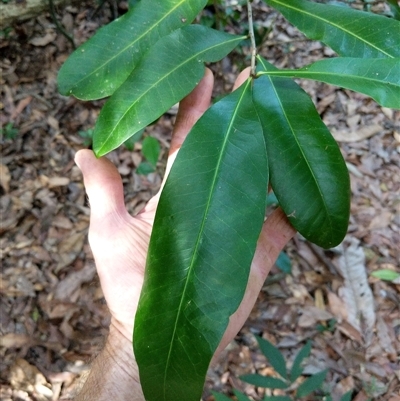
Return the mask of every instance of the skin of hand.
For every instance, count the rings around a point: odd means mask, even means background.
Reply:
[[[94,257],[103,292],[111,314],[110,333],[103,351],[94,362],[91,372],[82,391],[76,400],[109,399],[112,395],[115,400],[144,400],[140,387],[137,368],[132,350],[133,324],[142,285],[149,241],[160,192],[152,198],[141,212],[135,216],[129,215],[125,207],[122,180],[115,166],[106,158],[96,158],[91,150],[81,150],[76,153],[75,161],[82,172],[91,210],[89,234],[89,241]],[[215,355],[225,348],[241,328],[249,315],[266,278],[280,252],[295,232],[282,211],[278,208],[268,218],[264,224],[257,246],[244,299],[236,312],[231,316],[229,325]],[[181,101],[172,137],[164,184],[178,151],[191,128],[210,105],[214,79],[210,70],[206,69],[205,75],[196,88],[186,98]],[[237,78],[234,89],[241,85],[249,75],[249,69],[245,69]]]

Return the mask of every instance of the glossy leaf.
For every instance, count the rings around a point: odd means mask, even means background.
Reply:
[[[290,374],[290,380],[294,383],[301,374],[303,370],[301,366],[301,365],[305,358],[306,358],[310,355],[311,349],[311,343],[309,340],[297,354],[293,363]]]
[[[371,97],[381,105],[385,107],[400,109],[400,58],[390,59],[367,59],[338,57],[330,59],[321,60],[303,68],[296,70],[279,70],[266,72],[267,75],[274,76],[311,79],[338,86],[362,93]]]
[[[101,112],[95,128],[93,149],[97,156],[101,156],[116,148],[134,133],[151,123],[190,92],[202,78],[204,73],[204,61],[211,62],[219,60],[228,54],[244,38],[218,31],[198,25],[193,25],[181,29],[158,41],[149,51],[129,77],[107,102]]]
[[[268,4],[281,12],[289,22],[293,24],[309,38],[315,40],[319,40],[329,46],[341,56],[364,58],[373,58],[400,57],[400,25],[399,21],[368,12],[359,11],[351,8],[316,3],[305,0],[263,0]]]
[[[58,77],[59,90],[61,94],[74,96],[83,100],[90,100],[102,98],[109,96],[121,85],[130,74],[146,51],[159,40],[173,31],[190,23],[206,4],[207,0],[166,0],[160,1],[142,0],[131,7],[126,14],[97,31],[95,35],[82,45],[69,57],[60,70]]]
[[[284,78],[262,76],[254,81],[254,100],[263,126],[269,160],[271,185],[282,208],[295,228],[306,238],[324,248],[334,247],[341,242],[347,231],[350,209],[350,190],[349,175],[338,145],[320,118],[309,96],[294,81]],[[260,57],[259,70],[271,71],[276,68]]]
[[[259,345],[260,349],[269,362],[280,376],[286,379],[287,377],[286,366],[285,361],[281,352],[272,344],[267,340],[260,337],[256,336],[256,339]]]
[[[256,386],[259,387],[275,389],[284,389],[289,387],[289,384],[282,380],[277,378],[255,374],[250,374],[246,375],[240,376],[240,379],[245,382]]]
[[[296,393],[297,397],[304,397],[308,395],[321,387],[325,379],[327,374],[327,370],[323,371],[315,374],[306,379],[298,388]]]
[[[200,399],[208,365],[226,329],[230,315],[235,312],[242,299],[247,284],[250,266],[264,219],[268,179],[268,166],[262,129],[252,101],[250,79],[237,90],[212,106],[196,124],[180,149],[160,198],[149,247],[145,277],[134,328],[134,348],[146,400],[196,401]]]

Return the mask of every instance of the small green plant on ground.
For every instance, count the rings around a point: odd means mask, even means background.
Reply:
[[[302,365],[305,359],[310,355],[311,349],[311,343],[307,342],[304,346],[298,353],[295,358],[291,370],[287,369],[283,355],[275,346],[268,341],[260,337],[256,337],[257,341],[262,352],[276,372],[280,377],[265,376],[258,374],[250,374],[239,377],[243,381],[261,388],[265,388],[270,390],[279,389],[282,395],[266,395],[262,401],[286,401],[299,400],[321,389],[326,377],[328,371],[324,370],[318,373],[312,375],[304,379]],[[252,401],[245,395],[235,390],[234,393],[239,401]],[[213,393],[216,401],[227,401],[232,399],[218,393]],[[342,396],[341,401],[351,401],[351,391]],[[329,396],[322,398],[327,401],[330,399]],[[321,390],[320,394],[324,393]]]
[[[378,278],[382,280],[389,281],[393,281],[400,278],[400,273],[393,270],[387,269],[381,269],[371,273],[371,276]]]
[[[6,139],[15,139],[18,134],[18,129],[14,127],[13,123],[12,122],[8,122],[4,127],[0,129],[0,136],[5,138]]]
[[[153,137],[148,136],[142,140],[142,154],[145,160],[138,166],[136,170],[137,174],[146,175],[151,173],[156,170],[156,166],[160,153],[160,145],[157,139]],[[78,131],[78,135],[83,139],[83,146],[87,147],[91,147],[93,142],[94,129],[90,129]],[[140,135],[136,135],[127,139],[123,144],[128,150],[133,151],[135,143],[139,142],[141,139],[144,131],[143,129]]]
[[[334,50],[338,56],[317,61],[300,69],[284,70],[257,54],[253,25],[251,0],[247,0],[248,24],[251,46],[251,75],[238,89],[213,104],[194,126],[178,154],[160,198],[149,247],[145,280],[135,321],[134,351],[146,400],[174,400],[196,401],[200,398],[208,366],[233,314],[243,298],[257,241],[265,218],[267,191],[270,184],[281,207],[294,227],[307,239],[325,248],[333,247],[341,242],[347,231],[350,209],[350,189],[348,172],[339,148],[310,99],[293,78],[312,79],[363,93],[385,107],[400,108],[400,24],[397,20],[368,12],[305,0],[264,0],[268,5],[280,13],[310,39],[320,41]],[[205,63],[220,61],[248,37],[221,32],[206,26],[190,24],[207,5],[207,0],[130,1],[129,12],[101,29],[73,53],[60,70],[58,81],[60,92],[86,101],[110,96],[99,116],[93,135],[93,151],[100,157],[141,133],[143,129],[193,90],[204,74]],[[160,299],[168,298],[168,308],[159,314]]]

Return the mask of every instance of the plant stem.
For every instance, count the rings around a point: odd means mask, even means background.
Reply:
[[[49,0],[50,12],[52,18],[57,28],[63,36],[65,36],[70,42],[74,50],[76,47],[74,40],[72,36],[68,34],[62,25],[58,20],[56,15],[55,8],[53,1],[54,0]]]
[[[253,22],[252,9],[252,5],[251,7],[252,0],[247,0],[248,21],[249,25],[249,32],[251,43],[251,76],[255,77],[256,75],[256,70],[255,61],[257,53],[256,45],[255,41],[254,32]]]

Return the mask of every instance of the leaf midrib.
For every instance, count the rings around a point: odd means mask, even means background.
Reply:
[[[159,20],[152,25],[133,41],[128,45],[122,49],[119,53],[117,53],[102,64],[97,68],[90,74],[85,76],[74,84],[75,89],[82,81],[89,78],[98,71],[118,57],[132,47],[141,39],[148,34],[155,28],[166,18],[171,14],[180,6],[188,0],[183,0],[175,6]]]
[[[131,104],[114,125],[113,129],[109,133],[109,134],[104,141],[101,147],[97,152],[99,154],[107,142],[113,134],[121,122],[134,106],[150,91],[161,82],[166,79],[177,70],[197,57],[203,53],[207,52],[215,48],[224,44],[238,40],[238,37],[235,37],[228,41],[221,42],[204,50],[199,51],[191,57],[186,59],[165,75],[164,75],[144,92]]]
[[[189,281],[190,278],[193,272],[193,266],[197,256],[197,252],[200,244],[200,238],[202,237],[208,213],[211,203],[211,199],[216,187],[217,178],[222,162],[222,157],[225,152],[226,146],[239,108],[248,86],[251,81],[249,79],[246,84],[233,112],[228,126],[226,131],[225,136],[217,163],[215,171],[210,188],[209,194],[206,205],[207,205],[203,215],[198,235],[196,241],[196,245],[189,265],[187,277],[180,301],[172,335],[169,348],[164,375],[164,400],[165,398],[166,383],[167,375],[167,371],[169,367],[169,362],[171,357],[173,345],[174,344],[177,327],[181,314],[183,301],[186,297],[186,293]]]
[[[362,80],[373,83],[381,84],[384,82],[385,84],[394,86],[396,89],[400,84],[399,84],[384,80],[380,80],[363,76],[348,74],[331,72],[317,71],[309,71],[301,69],[297,70],[284,70],[276,71],[260,72],[260,75],[272,75],[282,77],[297,78],[311,77],[324,74],[331,76],[342,78],[344,77],[358,81]],[[317,80],[323,80],[321,79],[314,79]]]
[[[363,38],[347,30],[343,27],[323,18],[324,17],[317,16],[309,12],[284,3],[279,1],[280,0],[269,0],[273,3],[277,3],[289,9],[291,9],[304,14],[310,16],[315,19],[319,19],[321,21],[325,23],[333,26],[340,30],[341,30],[354,37],[380,52],[381,53],[386,55],[391,58],[395,58],[391,54],[386,52],[375,45],[374,44],[367,41]]]
[[[329,224],[332,232],[332,229],[333,225],[331,219],[331,218],[328,212],[327,211],[329,210],[327,206],[326,202],[317,179],[316,178],[314,172],[309,163],[307,158],[304,153],[301,146],[300,145],[295,134],[289,119],[281,102],[280,97],[277,92],[275,86],[270,77],[268,77],[271,83],[273,89],[282,111],[284,115],[288,125],[292,133],[294,139],[303,157],[312,176],[318,190],[324,206],[327,217],[328,215]]]

